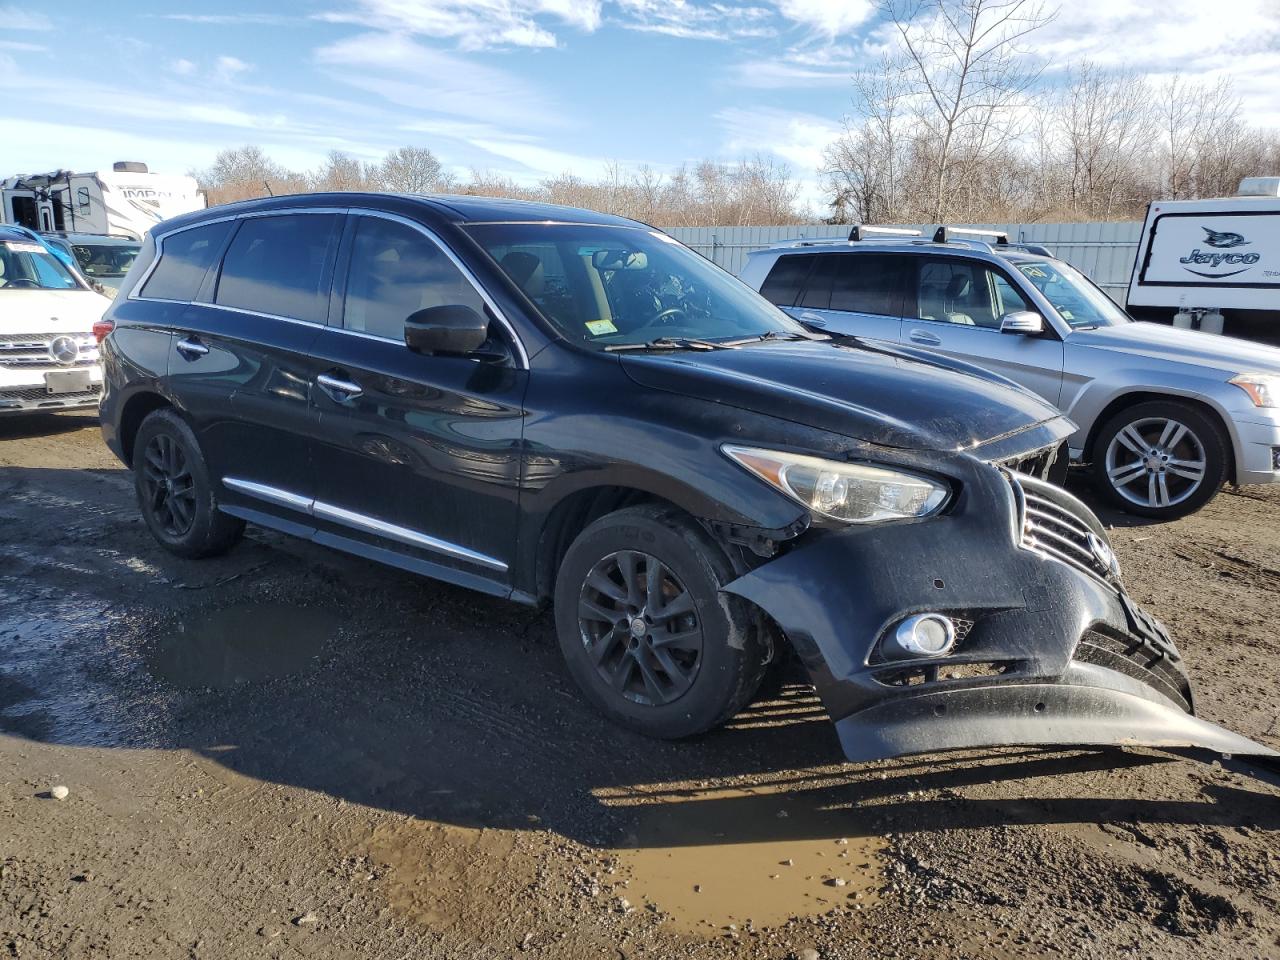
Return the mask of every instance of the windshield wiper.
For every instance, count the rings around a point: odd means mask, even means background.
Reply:
[[[777,331],[767,331],[759,335],[726,341],[720,341],[720,346],[737,346],[752,343],[768,341],[782,341],[807,340],[811,337],[796,333]]]
[[[675,337],[668,337],[664,336],[646,342],[615,344],[603,347],[606,352],[640,351],[647,350],[706,350],[729,349],[734,348],[732,343],[723,343],[695,338]]]

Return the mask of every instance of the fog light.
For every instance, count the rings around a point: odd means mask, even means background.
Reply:
[[[890,652],[909,657],[937,657],[946,655],[954,648],[956,637],[955,625],[950,618],[937,614],[921,614],[907,618],[899,624],[889,639]]]

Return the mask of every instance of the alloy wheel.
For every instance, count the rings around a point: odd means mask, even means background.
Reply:
[[[653,556],[639,551],[619,551],[603,558],[590,570],[581,587],[578,616],[582,640],[599,677],[616,693],[641,705],[658,706],[675,702],[691,688],[701,665],[704,637],[693,597],[670,568]]]
[[[1113,489],[1123,498],[1137,505],[1150,508],[1168,508],[1183,503],[1201,487],[1207,471],[1207,456],[1203,443],[1191,428],[1175,419],[1164,417],[1151,417],[1133,421],[1122,428],[1111,440],[1105,454],[1106,476]]]
[[[166,534],[173,537],[182,537],[191,529],[196,517],[196,498],[194,481],[186,455],[180,444],[173,437],[163,434],[156,434],[143,450],[142,475],[145,505]]]

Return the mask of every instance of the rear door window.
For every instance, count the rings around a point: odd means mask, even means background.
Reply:
[[[830,258],[838,263],[833,275],[829,309],[895,317],[901,316],[903,293],[909,263],[903,257],[893,256],[843,255]]]
[[[182,301],[190,301],[195,298],[208,270],[215,260],[234,222],[228,220],[184,230],[163,238],[159,261],[144,285],[139,295],[148,298]]]
[[[760,289],[760,293],[771,302],[782,307],[789,307],[794,305],[815,258],[811,253],[806,255],[786,255],[779,257],[773,266]]]
[[[327,316],[331,262],[341,221],[338,214],[286,214],[247,218],[243,220],[224,257],[215,300],[220,305],[323,324]]]

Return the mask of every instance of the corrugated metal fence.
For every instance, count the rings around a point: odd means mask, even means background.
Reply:
[[[1090,277],[1120,303],[1124,303],[1142,224],[1134,222],[1002,224],[975,225],[1008,232],[1011,240],[1040,243]],[[697,227],[668,229],[668,233],[736,275],[744,268],[748,252],[793,239],[817,239],[846,237],[850,227],[825,224],[799,224],[783,226],[751,227]],[[932,236],[934,225],[904,225],[920,230],[927,236]]]

